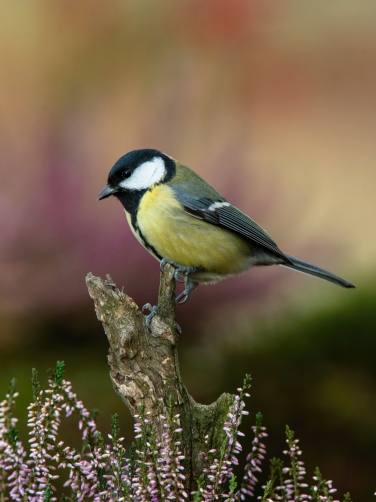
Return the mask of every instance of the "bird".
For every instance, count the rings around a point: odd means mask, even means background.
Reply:
[[[167,262],[175,266],[175,279],[184,282],[184,290],[176,299],[177,304],[185,303],[199,284],[215,283],[230,276],[241,274],[253,267],[278,265],[329,281],[345,288],[355,288],[354,284],[325,270],[287,254],[283,252],[265,230],[246,214],[228,201],[209,184],[191,169],[168,155],[156,149],[141,149],[131,151],[124,155],[114,164],[109,173],[106,187],[99,194],[98,201],[114,195],[123,205],[128,223],[137,240],[159,261],[162,269]],[[146,304],[151,310],[156,308]]]

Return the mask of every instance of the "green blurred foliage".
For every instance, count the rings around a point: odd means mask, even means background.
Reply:
[[[266,442],[269,457],[280,455],[284,445],[283,429],[285,424],[289,424],[300,440],[309,475],[318,464],[326,477],[332,479],[341,497],[348,489],[355,500],[372,500],[375,485],[376,417],[376,318],[375,314],[376,296],[373,288],[364,287],[359,293],[335,306],[328,305],[299,317],[293,314],[287,317],[275,315],[269,322],[265,319],[246,319],[234,323],[229,318],[222,328],[223,332],[215,333],[203,347],[185,347],[183,354],[183,378],[193,378],[192,387],[195,396],[199,401],[208,402],[222,391],[232,392],[245,372],[251,372],[253,379],[252,384],[251,415],[261,410],[270,436]]]

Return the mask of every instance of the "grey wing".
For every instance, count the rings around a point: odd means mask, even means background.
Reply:
[[[187,212],[196,217],[215,225],[221,226],[241,235],[247,238],[251,241],[271,251],[285,260],[286,264],[292,261],[281,251],[277,245],[265,231],[255,222],[244,213],[227,201],[219,200],[218,201],[203,197],[194,197],[179,189],[174,188],[175,195],[177,199]]]

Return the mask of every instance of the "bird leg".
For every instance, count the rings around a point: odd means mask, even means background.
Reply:
[[[176,281],[181,283],[184,282],[185,284],[185,277],[191,273],[198,272],[199,270],[198,268],[194,267],[190,267],[181,265],[178,263],[172,260],[165,258],[163,258],[160,263],[160,270],[162,270],[166,263],[170,264],[175,268],[175,272],[174,277]],[[182,276],[184,280],[180,280],[179,276]]]
[[[175,304],[181,304],[185,303],[188,299],[191,292],[199,285],[193,281],[189,277],[191,273],[199,272],[201,270],[196,267],[190,267],[181,265],[174,261],[166,258],[161,260],[160,265],[161,271],[166,263],[168,263],[172,265],[175,269],[174,279],[178,282],[184,282],[185,288],[183,292],[175,299]],[[182,277],[183,281],[179,279]]]
[[[198,284],[194,282],[189,279],[189,274],[185,277],[184,284],[185,284],[185,288],[183,292],[175,298],[175,303],[180,305],[181,304],[185,303],[189,298],[190,294],[193,290],[197,288]]]
[[[177,304],[181,304],[185,303],[188,299],[191,293],[199,284],[190,279],[190,274],[201,270],[195,267],[191,267],[183,266],[172,260],[170,260],[165,258],[160,261],[160,269],[162,270],[165,264],[168,263],[172,265],[175,269],[174,277],[177,282],[184,283],[185,288],[183,292],[176,297],[175,302]],[[146,316],[145,323],[149,330],[151,321],[156,314],[158,314],[158,310],[157,306],[153,306],[149,303],[146,303],[142,308],[142,312],[145,310],[149,310],[151,313]],[[176,327],[177,331],[181,334],[181,330],[180,326],[176,322]],[[183,280],[180,279],[181,276]]]
[[[144,310],[149,310],[150,314],[147,315],[145,319],[146,325],[150,332],[150,323],[154,316],[158,314],[158,308],[157,306],[153,306],[149,303],[146,303],[142,308],[142,312],[144,312]],[[175,322],[177,332],[182,335],[182,331],[181,328],[178,323]]]
[[[150,324],[152,319],[157,313],[157,306],[153,306],[149,303],[146,303],[142,308],[142,312],[144,312],[144,310],[149,310],[150,312],[151,313],[147,315],[145,319],[146,325],[148,329],[150,328]]]

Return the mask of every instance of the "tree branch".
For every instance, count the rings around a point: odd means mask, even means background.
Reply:
[[[158,303],[158,314],[153,317],[149,330],[146,325],[144,316],[132,299],[120,291],[114,284],[109,275],[105,281],[90,274],[85,278],[89,293],[94,302],[97,317],[102,323],[110,346],[108,360],[110,367],[110,375],[116,392],[128,407],[132,415],[138,414],[140,405],[144,404],[146,413],[150,412],[158,440],[163,433],[160,415],[167,416],[169,400],[173,399],[176,413],[180,413],[180,422],[182,429],[182,448],[185,458],[186,488],[191,491],[202,472],[203,462],[200,452],[213,448],[220,449],[224,439],[223,425],[234,402],[234,396],[223,393],[217,401],[208,406],[197,404],[188,393],[181,380],[178,360],[177,343],[179,335],[176,328],[175,313],[175,291],[174,268],[167,263],[161,273]],[[204,444],[208,435],[208,445]]]

